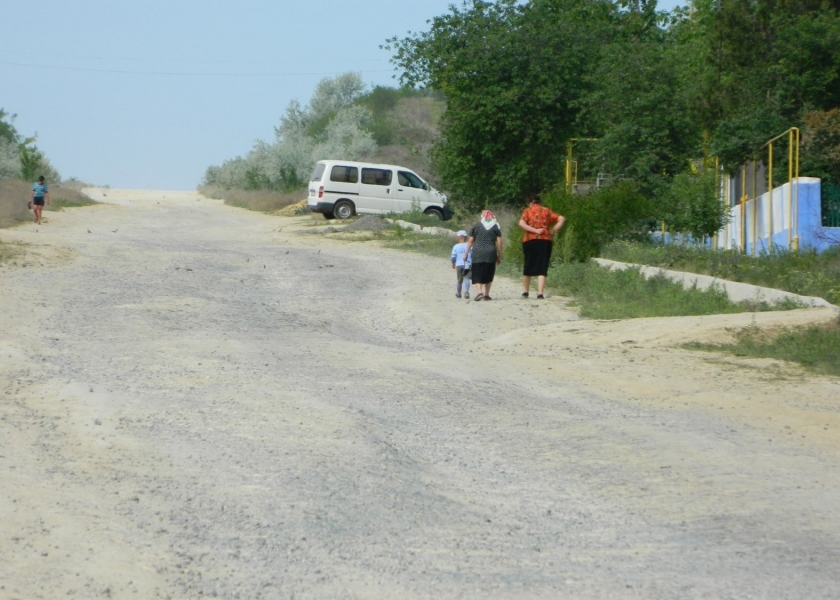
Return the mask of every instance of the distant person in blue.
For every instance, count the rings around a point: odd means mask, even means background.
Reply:
[[[462,285],[464,292],[463,298],[469,299],[470,280],[469,275],[471,256],[466,255],[467,242],[467,231],[462,230],[457,233],[457,243],[453,246],[450,259],[452,268],[456,270],[457,283],[456,288],[456,298],[462,298]]]
[[[45,204],[49,206],[50,202],[48,188],[45,182],[45,178],[43,175],[39,177],[37,182],[33,184],[30,200],[35,217],[35,224],[41,224],[42,211]]]

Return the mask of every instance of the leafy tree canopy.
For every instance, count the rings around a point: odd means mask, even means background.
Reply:
[[[431,88],[443,93],[449,102],[432,155],[442,182],[456,200],[471,208],[490,203],[518,203],[529,192],[549,189],[562,181],[566,142],[571,138],[598,137],[590,152],[593,170],[638,182],[640,192],[655,198],[653,217],[669,215],[696,233],[713,228],[716,215],[707,211],[708,183],[702,176],[674,178],[691,170],[691,165],[714,154],[724,167],[734,171],[745,158],[750,157],[771,137],[792,126],[803,126],[808,111],[827,111],[840,106],[840,2],[836,0],[697,0],[668,14],[657,10],[655,0],[534,0],[530,2],[470,0],[431,20],[427,31],[386,41],[403,84]]]

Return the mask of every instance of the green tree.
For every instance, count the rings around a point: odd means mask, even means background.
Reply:
[[[581,109],[577,129],[599,139],[593,145],[604,169],[611,174],[634,179],[645,184],[650,193],[660,188],[662,178],[669,179],[686,168],[690,160],[702,152],[702,131],[692,119],[689,103],[681,88],[683,82],[679,55],[682,50],[674,42],[673,36],[665,27],[663,14],[655,12],[655,2],[644,2],[639,13],[622,13],[615,18],[616,34],[611,42],[602,46],[598,54],[598,63],[587,76],[591,89],[580,101]]]
[[[11,143],[17,143],[19,139],[19,135],[13,124],[16,115],[11,115],[1,108],[0,109],[0,141],[5,141]]]
[[[701,240],[707,236],[712,236],[727,223],[729,214],[728,207],[721,202],[719,196],[719,181],[714,170],[708,169],[698,173],[688,172],[680,173],[672,179],[659,204],[658,219],[664,221],[673,231],[691,234],[695,240]]]
[[[44,154],[33,144],[34,138],[29,138],[19,145],[19,152],[21,168],[20,178],[28,181],[32,181],[38,177],[44,169]]]
[[[617,7],[611,3],[585,0],[536,0],[522,5],[515,0],[501,0],[495,3],[473,0],[462,7],[450,6],[450,13],[434,18],[427,32],[389,40],[387,48],[394,50],[393,62],[401,71],[401,82],[413,86],[428,86],[445,94],[448,104],[441,123],[441,136],[432,153],[433,163],[443,184],[457,201],[472,209],[491,203],[518,203],[525,194],[549,188],[562,179],[566,139],[576,134],[577,102],[588,86],[583,75],[594,65],[595,49],[610,36],[609,22]]]

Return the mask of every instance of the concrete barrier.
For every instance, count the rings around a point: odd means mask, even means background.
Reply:
[[[734,302],[752,301],[772,304],[786,300],[792,300],[808,307],[819,307],[840,308],[828,302],[822,298],[798,295],[790,292],[722,279],[710,276],[686,272],[668,270],[656,267],[626,263],[599,258],[594,258],[595,263],[613,270],[623,270],[629,268],[639,268],[641,273],[647,278],[653,277],[661,274],[670,280],[681,283],[687,289],[695,285],[700,289],[704,290],[714,285],[721,287],[727,294],[730,300]]]

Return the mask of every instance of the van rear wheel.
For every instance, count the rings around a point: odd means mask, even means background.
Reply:
[[[439,220],[443,220],[443,213],[440,209],[434,208],[430,208],[425,211],[426,216],[427,215],[433,217]]]
[[[341,200],[334,205],[333,213],[336,218],[342,220],[348,219],[355,215],[355,208],[352,202],[345,200]]]

